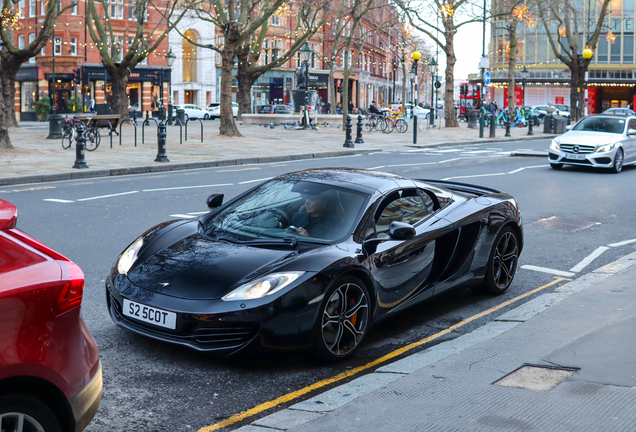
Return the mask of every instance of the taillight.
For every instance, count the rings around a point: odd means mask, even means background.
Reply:
[[[57,316],[69,310],[81,305],[84,288],[84,274],[80,267],[70,261],[59,262],[63,269],[62,273],[63,281],[59,288],[52,308]]]

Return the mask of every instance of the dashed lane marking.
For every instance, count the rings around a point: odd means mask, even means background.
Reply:
[[[266,178],[258,179],[247,181],[237,183],[240,184],[247,184],[256,182],[260,182],[268,180],[269,180],[273,177],[268,177]]]
[[[313,391],[343,380],[375,367],[405,353],[418,347],[452,332],[461,327],[475,320],[488,315],[536,293],[561,282],[569,279],[557,277],[546,285],[541,286],[466,319],[424,339],[405,346],[394,351],[367,364],[339,374],[333,377],[318,382],[299,390],[279,397],[273,400],[264,403],[246,411],[239,413],[227,419],[213,425],[201,428],[198,432],[211,432],[232,425],[245,419],[298,398]]]
[[[101,196],[92,197],[79,199],[76,200],[77,202],[93,200],[107,198],[118,196],[127,195],[137,193],[140,191],[128,191],[130,192],[126,192],[115,194],[113,194]]]
[[[177,190],[188,189],[203,188],[207,188],[225,186],[231,186],[234,184],[230,183],[226,183],[228,184],[218,184],[206,185],[184,186],[179,187],[163,188],[151,189],[143,190],[143,192],[151,192],[162,191]]]
[[[62,203],[70,203],[74,202],[73,200],[55,199],[43,199],[43,201],[55,202]]]

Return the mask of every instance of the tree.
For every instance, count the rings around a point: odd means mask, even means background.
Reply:
[[[245,40],[243,44],[237,48],[237,55],[238,63],[236,76],[238,83],[237,101],[239,105],[239,119],[241,114],[250,112],[250,102],[251,88],[258,78],[269,70],[283,65],[298,52],[301,47],[324,25],[325,17],[324,11],[326,6],[331,0],[316,1],[310,0],[303,0],[283,5],[274,15],[278,18],[285,16],[292,20],[292,11],[296,10],[293,14],[296,18],[296,24],[295,28],[296,40],[283,55],[275,57],[272,54],[271,61],[259,66],[264,42],[269,34],[269,20],[264,22],[260,29]]]
[[[606,20],[610,0],[602,0],[598,2],[588,3],[588,7],[593,7],[593,10],[584,10],[579,2],[572,0],[562,0],[558,2],[543,2],[535,0],[535,5],[548,38],[550,45],[555,56],[568,67],[571,72],[571,79],[570,102],[573,120],[579,120],[584,114],[584,94],[581,90],[585,83],[585,74],[589,61],[582,57],[583,48],[588,48],[595,52],[602,30],[606,27]],[[582,47],[579,43],[584,42]],[[587,12],[587,16],[582,15]],[[619,3],[619,12],[621,7]]]
[[[483,9],[479,0],[425,0],[421,1],[397,0],[397,4],[406,12],[411,25],[425,34],[441,47],[446,56],[445,82],[446,81],[444,102],[446,127],[459,127],[454,107],[454,68],[456,61],[454,38],[457,31],[460,27],[469,23],[481,21]],[[437,24],[440,17],[442,26]]]
[[[2,4],[2,12],[0,16],[0,37],[5,47],[0,56],[0,67],[2,84],[3,116],[4,125],[8,127],[18,127],[15,114],[15,78],[20,66],[32,57],[36,56],[51,37],[57,17],[74,5],[70,4],[58,11],[58,0],[48,0],[45,18],[33,41],[23,48],[17,47],[15,43],[14,33],[22,28],[20,22],[20,14],[14,7],[18,0],[1,0]]]
[[[106,0],[88,0],[86,21],[88,30],[93,41],[101,56],[102,63],[111,79],[112,91],[112,108],[115,113],[122,115],[128,114],[128,98],[127,91],[128,77],[133,69],[158,48],[167,35],[179,22],[188,9],[180,9],[176,13],[178,0],[130,0],[129,20],[111,18]],[[95,3],[99,3],[103,6],[98,10]]]
[[[188,39],[194,45],[213,50],[221,56],[220,114],[220,123],[219,130],[221,136],[242,136],[239,131],[234,120],[232,110],[232,92],[233,72],[239,50],[265,25],[269,18],[279,10],[284,5],[288,4],[290,0],[189,0],[192,2],[190,7],[196,14],[197,18],[210,23],[222,30],[223,43],[219,46],[205,46]],[[186,37],[181,31],[181,36]]]
[[[12,149],[13,147],[9,136],[8,131],[7,123],[5,119],[6,113],[4,105],[4,99],[0,97],[0,149]],[[0,92],[2,92],[3,87],[2,80],[0,80]]]

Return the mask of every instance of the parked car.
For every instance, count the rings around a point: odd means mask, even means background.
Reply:
[[[570,118],[571,114],[568,107],[562,105],[562,108],[568,108],[566,109],[560,109],[556,106],[544,105],[539,105],[537,106],[533,106],[532,109],[535,109],[537,112],[539,120],[543,120],[548,113],[546,109],[550,107],[554,108],[553,115],[556,115]]]
[[[84,275],[81,269],[73,262],[16,228],[17,208],[9,202],[0,199],[0,427],[1,431],[76,432],[84,430],[96,413],[101,399],[102,385],[102,369],[96,344],[80,314],[84,285]]]
[[[137,238],[116,258],[106,282],[107,305],[112,320],[122,327],[154,339],[217,354],[230,354],[256,347],[285,350],[313,345],[314,351],[327,360],[345,359],[354,353],[373,324],[423,300],[454,288],[472,287],[493,294],[503,294],[512,283],[524,242],[520,211],[514,197],[498,190],[455,182],[415,180],[380,172],[343,168],[309,169],[282,175],[261,184],[224,204],[222,194],[213,194],[206,199],[210,212],[198,218],[161,223]]]
[[[597,168],[608,168],[615,173],[619,173],[625,165],[636,163],[636,117],[630,116],[626,117],[600,114],[587,116],[582,119],[567,132],[553,139],[549,151],[549,158],[550,166],[555,169],[561,169],[564,164],[570,165],[589,166]]]
[[[604,111],[603,114],[620,115],[632,116],[636,116],[636,112],[628,108],[619,108],[615,107],[617,108],[610,108]]]
[[[196,105],[190,104],[186,104],[182,105],[176,105],[174,108],[174,115],[176,118],[176,109],[184,109],[185,113],[184,114],[184,119],[187,120],[188,118],[208,120],[210,118],[210,114],[207,111]]]
[[[215,103],[217,104],[213,107],[211,103],[209,107],[208,106],[208,110],[210,117],[210,119],[214,120],[215,119],[220,118],[220,103]],[[232,114],[235,119],[238,115],[239,106],[238,103],[232,102]]]
[[[260,108],[257,113],[262,114],[293,114],[293,108],[287,105],[265,105]]]

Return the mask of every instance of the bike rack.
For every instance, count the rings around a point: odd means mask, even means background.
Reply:
[[[101,123],[107,123],[109,128],[110,143],[110,147],[112,150],[112,137],[113,129],[112,124],[109,120],[101,119],[96,122],[95,127],[99,127],[97,126]]]
[[[171,120],[174,122],[178,122],[179,123],[180,131],[180,144],[182,144],[183,140],[183,124],[179,118],[175,117]]]
[[[123,124],[128,123],[130,123],[134,128],[135,135],[134,146],[137,147],[137,125],[134,119],[126,119],[122,121],[120,121],[119,128],[119,144],[121,147],[122,141],[122,136],[121,131]]]
[[[185,123],[185,140],[187,143],[188,137],[188,129],[187,131],[188,122],[191,120],[197,120],[200,122],[201,130],[201,135],[200,139],[202,143],[203,141],[203,124],[201,120],[201,119],[198,118],[194,119],[188,118]]]
[[[147,124],[148,126],[150,121],[154,121],[156,125],[157,129],[159,125],[156,119],[152,118],[146,117],[143,122],[142,125],[142,144],[146,143],[145,142],[145,127]]]

